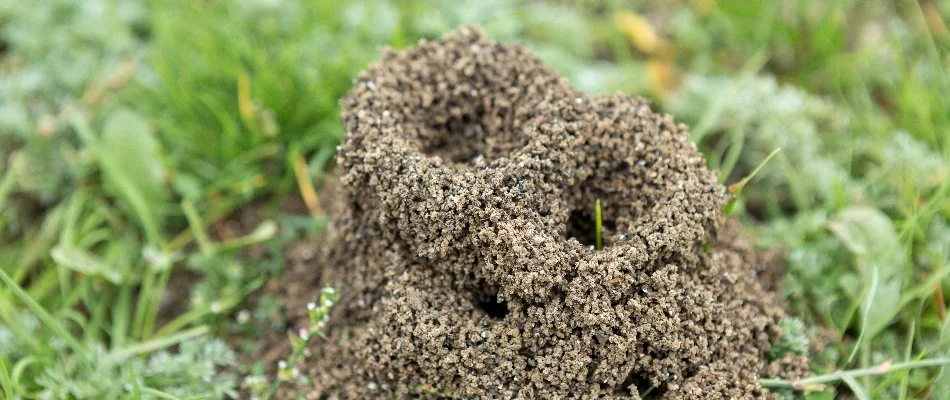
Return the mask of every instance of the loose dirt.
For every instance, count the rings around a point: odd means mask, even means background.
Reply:
[[[757,383],[762,370],[802,371],[802,359],[768,364],[765,354],[779,334],[777,323],[785,312],[768,289],[774,286],[774,253],[762,253],[738,236],[736,227],[723,222],[722,208],[728,195],[688,137],[687,127],[652,111],[646,101],[620,95],[601,97],[580,93],[523,47],[494,43],[477,28],[465,27],[441,39],[398,52],[387,51],[358,78],[350,95],[343,100],[343,119],[348,135],[338,154],[339,181],[327,205],[335,221],[304,268],[294,266],[280,289],[300,326],[306,323],[304,304],[315,297],[323,284],[335,287],[342,294],[327,329],[328,340],[313,340],[308,360],[300,366],[314,384],[297,392],[311,398],[386,398],[419,395],[464,398],[634,397],[646,394],[666,398],[741,398],[770,396]],[[594,204],[602,202],[604,249],[594,250]]]

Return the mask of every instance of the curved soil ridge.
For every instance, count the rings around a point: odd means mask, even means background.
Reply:
[[[440,39],[399,52],[387,51],[358,80],[343,104],[347,138],[337,153],[341,176],[323,256],[315,270],[322,284],[337,287],[341,295],[327,330],[328,340],[314,341],[306,370],[315,386],[309,393],[342,398],[402,397],[422,394],[462,398],[534,398],[655,396],[667,398],[736,398],[769,396],[758,384],[759,372],[767,366],[765,354],[780,333],[776,325],[784,313],[774,296],[763,289],[758,276],[771,261],[722,225],[726,192],[688,137],[687,127],[652,111],[645,100],[618,95],[600,98],[577,90],[523,47],[492,42],[477,28],[465,27]],[[593,249],[595,201],[603,206],[603,250]]]

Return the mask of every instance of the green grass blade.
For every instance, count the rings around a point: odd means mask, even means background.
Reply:
[[[131,398],[139,399],[142,398],[142,389],[137,374],[133,365],[128,371],[132,389],[131,392]]]
[[[74,337],[69,333],[67,329],[30,296],[18,285],[0,268],[0,280],[32,311],[51,331],[62,339],[71,348],[78,354],[85,355],[86,351],[85,347]]]
[[[202,253],[207,255],[215,253],[215,246],[204,230],[204,222],[199,215],[195,207],[193,202],[189,200],[181,201],[181,208],[189,224],[189,226],[194,237],[197,242]]]
[[[39,343],[33,334],[27,330],[17,318],[19,310],[17,310],[12,303],[6,300],[6,293],[0,293],[0,296],[3,296],[4,301],[0,302],[0,319],[6,323],[6,327],[16,336],[22,340],[34,351],[40,351],[43,347],[43,345]]]
[[[143,297],[151,297],[147,303],[144,313],[144,317],[142,331],[142,338],[146,339],[151,338],[154,332],[154,328],[160,311],[161,297],[167,287],[173,271],[172,265],[168,265],[158,273],[157,281],[147,287],[142,289]],[[154,277],[155,273],[150,271],[148,276]]]
[[[12,191],[15,185],[16,180],[15,179],[13,168],[7,167],[5,172],[0,180],[0,210],[4,210],[3,206],[7,198]]]
[[[172,346],[180,343],[206,334],[209,330],[209,326],[201,326],[168,336],[153,339],[125,347],[114,352],[116,359],[121,360],[142,354],[146,354]]]
[[[112,309],[112,322],[110,338],[111,344],[113,349],[123,347],[130,332],[130,315],[131,297],[133,289],[133,285],[124,285],[120,290],[116,304]]]
[[[152,388],[144,387],[140,389],[142,393],[157,397],[157,398],[169,400],[180,400],[182,399],[174,395]]]
[[[0,356],[0,384],[3,388],[3,392],[5,396],[4,399],[14,399],[14,394],[12,385],[12,381],[8,370],[6,365],[7,361],[4,357]]]
[[[600,199],[597,199],[595,205],[595,250],[603,250],[602,227],[602,212]]]
[[[788,380],[777,378],[766,378],[760,379],[761,386],[765,388],[784,388],[800,390],[820,385],[837,382],[842,380],[843,376],[848,376],[854,378],[883,375],[905,370],[924,368],[942,367],[950,364],[950,358],[934,358],[908,362],[896,363],[886,362],[879,365],[866,368],[843,371],[837,371],[832,373],[795,380]]]
[[[729,186],[729,191],[733,197],[725,204],[723,211],[726,218],[732,213],[737,202],[741,195],[741,192],[748,183],[771,159],[781,151],[781,148],[776,148],[764,159],[763,159],[751,173],[738,182]]]
[[[842,381],[844,381],[849,387],[856,398],[860,400],[870,400],[870,396],[869,396],[864,388],[853,376],[841,373],[839,375]]]
[[[871,278],[868,289],[865,293],[865,304],[863,308],[861,322],[861,331],[857,339],[853,345],[852,351],[850,353],[847,362],[849,364],[851,363],[861,347],[863,343],[868,326],[869,316],[874,299],[876,295],[879,282],[879,269],[876,263],[874,263]]]

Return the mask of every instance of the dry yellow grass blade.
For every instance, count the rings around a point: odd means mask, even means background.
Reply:
[[[324,214],[319,203],[318,197],[310,176],[305,160],[300,155],[295,153],[292,158],[295,175],[300,193],[311,216],[315,218],[322,217]]]
[[[629,12],[624,11],[617,14],[616,21],[619,28],[633,45],[642,52],[649,55],[663,51],[664,42],[653,26],[646,19],[639,15]]]
[[[251,99],[250,90],[250,81],[248,73],[246,71],[242,71],[238,78],[237,87],[238,104],[240,116],[247,126],[249,128],[253,129],[254,125],[254,107]]]
[[[660,58],[659,57],[648,60],[646,66],[646,70],[651,91],[659,101],[663,101],[680,86],[680,76],[671,58],[664,57]]]
[[[950,31],[936,6],[935,2],[931,0],[932,1],[921,1],[920,6],[928,26],[929,26],[931,33],[937,40],[944,40],[950,37]]]
[[[678,86],[680,79],[671,54],[671,49],[650,22],[640,15],[630,12],[619,12],[616,18],[618,28],[637,49],[648,56],[646,64],[646,73],[650,89],[656,99],[663,102]]]

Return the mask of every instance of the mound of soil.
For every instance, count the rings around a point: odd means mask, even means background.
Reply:
[[[309,273],[320,277],[314,283],[336,287],[342,295],[328,325],[328,340],[314,340],[305,370],[315,386],[305,390],[314,397],[371,398],[426,394],[462,398],[638,397],[645,392],[669,398],[737,398],[769,395],[757,385],[759,373],[768,365],[764,354],[777,338],[782,308],[760,281],[771,261],[723,226],[722,208],[728,196],[688,137],[687,127],[652,111],[646,101],[623,96],[597,97],[576,90],[525,48],[491,42],[476,28],[466,27],[441,39],[399,52],[388,51],[361,76],[344,102],[343,118],[348,135],[337,156],[342,173],[332,209],[335,220]],[[594,207],[598,198],[602,203],[604,249],[594,250]]]

